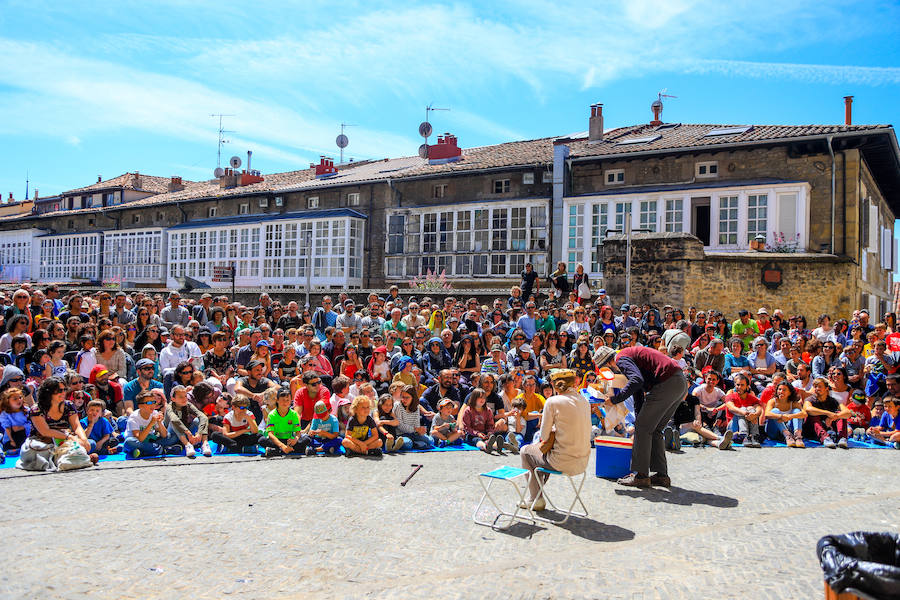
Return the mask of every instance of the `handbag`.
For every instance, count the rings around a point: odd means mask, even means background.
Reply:
[[[58,469],[61,471],[74,470],[89,467],[93,465],[92,461],[84,448],[79,442],[68,440],[58,446],[55,450],[55,455]]]
[[[584,299],[589,299],[592,294],[589,285],[583,280],[578,287],[578,294],[579,298]]]
[[[551,431],[550,435],[549,435],[547,440],[542,440],[540,446],[541,453],[544,455],[549,454],[555,443],[555,431]]]

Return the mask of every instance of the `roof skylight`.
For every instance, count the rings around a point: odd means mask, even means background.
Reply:
[[[616,145],[630,145],[646,143],[652,142],[661,138],[661,135],[657,135],[619,140]]]
[[[753,126],[737,126],[733,127],[716,128],[711,130],[704,135],[704,137],[720,136],[741,134],[751,130]]]

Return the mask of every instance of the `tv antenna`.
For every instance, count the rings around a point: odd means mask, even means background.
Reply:
[[[663,108],[663,103],[662,98],[677,98],[677,96],[667,94],[667,88],[664,88],[658,92],[658,99],[651,104],[651,109],[654,115],[654,120],[652,124],[657,124],[661,123],[660,118]]]
[[[223,127],[223,118],[235,116],[234,114],[218,114],[211,114],[210,117],[218,117],[218,138],[217,161],[217,169],[221,167],[221,153],[222,145],[230,142],[230,140],[225,139],[224,135],[227,133],[235,133],[231,130],[225,130]]]
[[[450,111],[450,108],[434,108],[432,103],[425,107],[426,114],[425,121],[420,124],[418,130],[419,134],[425,139],[425,143],[419,148],[419,155],[426,159],[427,153],[428,138],[433,131],[433,129],[429,121],[429,114],[433,111]]]
[[[352,124],[341,123],[341,132],[339,136],[337,136],[335,142],[340,150],[340,160],[339,164],[343,164],[344,160],[344,150],[349,144],[349,138],[345,135],[344,131],[346,127],[356,126]]]

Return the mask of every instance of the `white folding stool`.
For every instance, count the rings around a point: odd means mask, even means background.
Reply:
[[[533,523],[537,521],[533,512],[530,508],[521,508],[520,504],[525,504],[525,492],[527,488],[529,471],[527,469],[505,466],[484,473],[480,473],[478,478],[484,492],[473,514],[473,521],[477,524],[499,529],[507,529],[518,519],[529,521]],[[504,481],[509,483],[515,491],[518,499],[513,512],[504,511],[491,494],[491,486],[496,481]],[[478,514],[487,499],[499,513],[490,521],[478,519]],[[510,521],[504,526],[498,526],[497,522],[503,517],[507,517]],[[524,487],[520,487],[517,479],[524,477]]]
[[[581,479],[578,485],[576,486],[574,477],[563,473],[559,471],[539,467],[534,470],[540,473],[548,474],[548,480],[550,475],[561,475],[568,479],[574,492],[574,497],[570,506],[567,510],[563,510],[555,505],[547,495],[544,482],[542,476],[536,475],[537,481],[539,486],[540,494],[538,498],[543,497],[547,505],[555,511],[565,515],[563,519],[560,520],[537,516],[531,511],[535,519],[542,521],[558,524],[562,524],[566,522],[570,516],[585,517],[589,514],[581,498],[580,493],[586,478],[586,469],[581,475]],[[576,504],[580,504],[582,511],[574,511]],[[532,504],[532,509],[537,499]]]

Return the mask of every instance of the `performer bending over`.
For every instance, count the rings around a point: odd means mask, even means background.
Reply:
[[[636,416],[631,466],[632,473],[618,480],[621,485],[645,488],[654,485],[668,487],[672,484],[668,475],[663,430],[687,393],[688,383],[679,365],[665,354],[645,346],[628,347],[617,353],[611,348],[605,346],[598,349],[593,359],[599,368],[605,366],[628,377],[626,386],[606,401],[616,404],[623,402],[628,396],[633,396]]]

